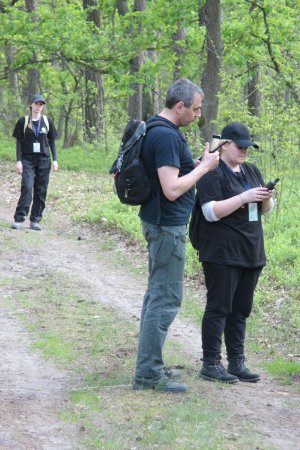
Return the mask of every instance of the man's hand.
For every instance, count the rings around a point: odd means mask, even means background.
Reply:
[[[17,174],[18,172],[21,176],[23,172],[23,165],[21,161],[17,161],[16,166],[16,168]]]
[[[52,167],[54,171],[57,171],[58,169],[58,165],[57,161],[53,161],[53,163]]]

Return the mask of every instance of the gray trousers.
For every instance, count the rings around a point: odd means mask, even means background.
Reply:
[[[181,305],[183,292],[184,263],[185,259],[186,226],[156,226],[142,221],[144,236],[148,244],[148,253],[149,257],[148,264],[149,273],[148,280],[148,287],[145,294],[141,314],[140,332],[138,348],[135,378],[139,381],[145,379],[149,379],[154,381],[160,378],[162,369],[164,365],[162,352],[168,329],[173,321]]]

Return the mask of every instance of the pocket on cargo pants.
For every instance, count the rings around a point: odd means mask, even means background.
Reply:
[[[177,236],[170,233],[164,232],[161,237],[160,241],[159,246],[156,247],[155,251],[154,258],[157,263],[165,266],[170,264],[171,259],[175,257],[180,260],[183,260],[185,256],[185,236]]]
[[[178,226],[170,227],[153,225],[143,222],[143,230],[144,236],[148,243],[148,247],[150,259],[160,265],[165,266],[169,265],[173,257],[179,260],[184,260],[185,256],[186,228],[185,226]]]

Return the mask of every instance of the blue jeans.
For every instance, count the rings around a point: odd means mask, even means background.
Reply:
[[[15,222],[23,222],[28,214],[32,200],[32,192],[33,194],[33,200],[30,217],[30,221],[35,222],[40,222],[44,210],[51,167],[50,157],[42,154],[23,155],[22,157],[23,170],[21,188],[21,193],[14,217]]]
[[[149,273],[148,280],[148,288],[145,294],[141,315],[140,332],[137,356],[136,370],[135,377],[137,381],[141,381],[145,379],[149,379],[154,381],[159,379],[161,375],[161,371],[164,365],[162,352],[168,329],[173,321],[181,305],[183,292],[183,285],[185,254],[186,230],[186,226],[156,226],[142,221],[144,236],[148,244],[148,253],[149,257],[148,264]]]

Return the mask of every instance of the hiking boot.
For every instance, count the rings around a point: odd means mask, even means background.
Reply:
[[[176,393],[181,393],[186,392],[187,386],[184,384],[172,381],[169,377],[165,376],[161,376],[158,380],[144,379],[142,381],[134,380],[133,385],[133,390],[143,390],[150,389],[158,391]]]
[[[238,377],[232,374],[229,374],[223,365],[219,360],[215,360],[217,361],[207,362],[203,361],[203,365],[199,373],[199,377],[210,381],[217,381],[225,383],[233,384],[239,381]]]
[[[16,222],[16,221],[12,223],[11,228],[14,229],[21,229],[23,226],[23,222]]]
[[[161,371],[163,376],[166,376],[171,379],[180,379],[181,377],[181,371],[179,369],[173,368],[163,367],[162,371]]]
[[[30,227],[32,230],[41,231],[42,228],[41,227],[39,223],[35,222],[30,222]]]
[[[245,359],[244,357],[238,357],[230,359],[229,360],[228,369],[227,367],[228,373],[229,373],[238,377],[240,381],[247,382],[256,382],[260,380],[260,376],[256,373],[252,372],[246,367],[244,363]]]

